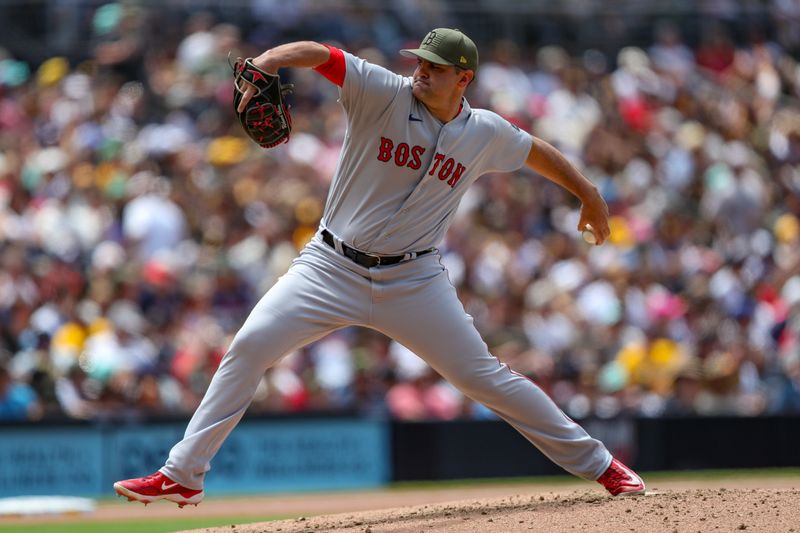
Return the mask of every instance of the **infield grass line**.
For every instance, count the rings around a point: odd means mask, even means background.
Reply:
[[[83,521],[71,520],[67,522],[41,522],[33,524],[18,523],[4,525],[0,517],[0,532],[41,533],[165,533],[177,531],[210,527],[229,526],[233,524],[241,525],[249,523],[253,523],[287,519],[293,517],[286,515],[263,517],[254,516],[240,517],[204,517],[181,519],[155,518],[151,520],[95,521]]]
[[[705,480],[718,480],[738,478],[752,479],[765,476],[784,479],[789,478],[800,478],[800,468],[789,467],[783,468],[725,469],[701,470],[649,471],[636,471],[649,482],[656,482],[678,480],[692,481]],[[565,473],[561,475],[525,477],[489,478],[476,478],[445,480],[408,481],[394,482],[386,487],[390,490],[401,490],[469,487],[478,485],[482,486],[501,485],[554,485],[580,483],[581,479]]]
[[[399,481],[389,483],[384,486],[344,489],[336,491],[326,490],[315,490],[259,493],[259,497],[272,497],[301,496],[307,494],[323,494],[335,492],[340,494],[387,490],[394,491],[421,489],[436,489],[467,488],[472,486],[513,485],[559,485],[586,482],[572,475],[566,473],[559,475],[516,477],[472,478],[464,478],[444,480]],[[781,467],[775,468],[692,470],[658,471],[636,471],[649,482],[680,480],[690,481],[741,478],[747,479],[768,476],[782,479],[795,477],[800,478],[800,467]],[[103,505],[112,505],[116,502],[123,506],[129,504],[115,494],[94,498]],[[214,494],[214,500],[236,499],[253,496],[253,492]]]

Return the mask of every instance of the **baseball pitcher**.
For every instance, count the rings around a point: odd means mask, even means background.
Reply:
[[[472,40],[458,30],[441,28],[429,32],[418,48],[399,51],[402,55],[416,58],[417,65],[412,77],[403,77],[337,48],[307,41],[282,45],[236,65],[237,112],[246,130],[251,123],[258,131],[248,133],[263,146],[285,141],[288,131],[282,103],[252,105],[253,100],[267,92],[258,84],[284,67],[311,67],[340,88],[340,101],[347,115],[347,132],[318,232],[276,284],[259,301],[235,337],[181,441],[173,447],[164,466],[151,476],[114,483],[117,494],[146,503],[165,498],[181,506],[198,503],[204,498],[203,483],[213,457],[244,414],[266,369],[286,354],[345,326],[361,326],[375,329],[405,345],[469,397],[493,410],[554,462],[576,476],[600,482],[612,495],[645,493],[644,481],[563,413],[538,386],[491,355],[449,281],[436,246],[441,241],[467,188],[484,173],[514,171],[525,165],[574,194],[582,203],[577,231],[589,231],[598,246],[609,236],[607,206],[595,187],[552,146],[513,125],[491,111],[471,108],[463,95],[478,70],[478,51]],[[264,128],[281,122],[284,132],[271,136]]]

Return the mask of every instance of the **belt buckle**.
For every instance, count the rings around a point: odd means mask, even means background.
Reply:
[[[374,265],[370,266],[372,267],[381,265],[381,257],[377,255],[375,255],[365,252],[360,252],[361,255],[365,258],[370,261],[375,261]]]
[[[349,246],[345,248],[343,246],[343,251],[349,252],[345,254],[345,255],[354,262],[366,268],[369,268],[374,265],[369,264],[371,260],[376,260],[378,265],[380,264],[380,260],[378,256],[374,256],[368,253],[359,251]]]

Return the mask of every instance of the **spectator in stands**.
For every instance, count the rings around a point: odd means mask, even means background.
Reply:
[[[652,45],[569,55],[562,46],[543,46],[528,55],[523,43],[496,42],[494,57],[468,98],[530,128],[569,155],[601,189],[610,206],[612,233],[608,245],[595,250],[574,237],[575,213],[556,187],[514,174],[489,176],[467,193],[440,251],[463,303],[499,357],[533,378],[572,416],[800,413],[800,365],[798,359],[800,292],[800,128],[797,30],[776,17],[780,31],[773,41],[760,37],[737,43],[721,24],[690,47],[689,29],[669,22],[657,25]],[[319,221],[321,202],[346,133],[336,93],[317,77],[295,73],[293,141],[266,153],[244,139],[233,119],[227,50],[246,57],[255,49],[252,39],[271,39],[263,28],[237,28],[218,10],[193,16],[181,31],[161,33],[153,10],[114,3],[94,9],[84,29],[93,41],[91,64],[77,58],[53,58],[30,64],[0,53],[0,329],[3,417],[66,416],[83,420],[193,411],[233,333],[258,296],[280,277]],[[451,393],[415,355],[373,333],[348,329],[290,356],[263,377],[252,411],[342,410],[405,418],[491,417],[490,413]],[[358,42],[349,43],[380,64],[404,37],[398,23],[364,10],[360,16],[388,30],[371,43],[372,28],[359,22]],[[321,25],[319,6],[300,3],[269,30],[285,34],[312,20],[320,33],[348,39],[347,27]],[[401,8],[404,21],[451,15],[438,3],[429,14],[410,4]],[[769,8],[777,14],[792,10],[785,2]]]
[[[32,387],[26,383],[13,379],[6,368],[0,366],[0,421],[4,421],[35,420],[41,418],[42,412],[41,405]]]

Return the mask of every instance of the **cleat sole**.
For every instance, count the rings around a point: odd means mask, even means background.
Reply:
[[[204,496],[203,491],[191,497],[187,497],[177,494],[161,494],[152,496],[139,494],[130,490],[119,484],[115,484],[114,489],[118,496],[125,497],[130,501],[137,501],[142,503],[146,506],[150,503],[163,499],[177,504],[180,509],[187,505],[194,505],[195,507],[203,500]]]

